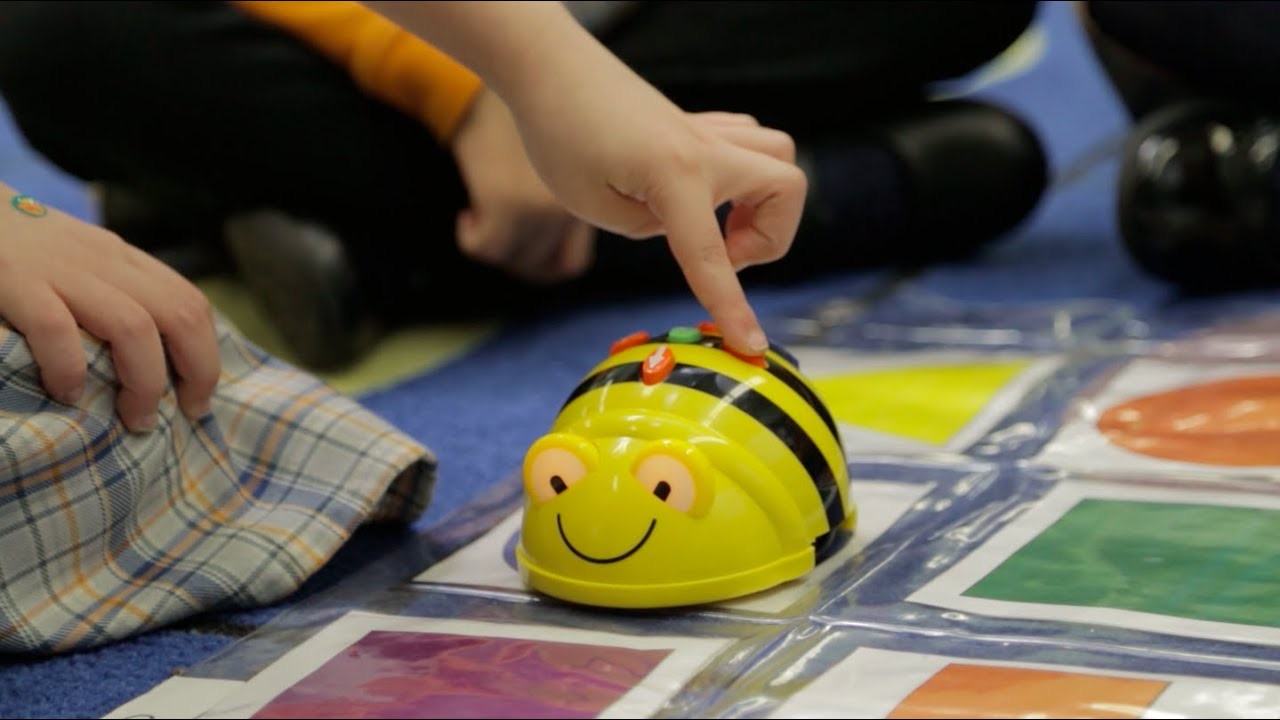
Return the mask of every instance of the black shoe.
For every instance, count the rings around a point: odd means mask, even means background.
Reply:
[[[378,326],[356,273],[339,238],[328,230],[275,211],[261,211],[232,217],[225,224],[226,243],[241,276],[264,308],[301,364],[313,370],[330,370],[351,363],[378,336]]]
[[[110,183],[99,186],[102,224],[131,244],[164,262],[190,280],[228,272],[233,264],[222,243],[222,214],[198,203],[177,199],[163,200],[150,193],[138,192],[122,186]]]
[[[825,271],[884,266],[908,268],[967,257],[1016,226],[1037,205],[1046,185],[1046,161],[1037,138],[1024,123],[1003,109],[968,101],[928,102],[837,138],[811,140],[798,159],[810,181],[804,220],[790,255],[778,263],[746,271],[760,279],[808,277]]]
[[[1036,207],[1048,182],[1045,155],[1036,135],[1020,119],[999,107],[968,101],[930,102],[909,114],[878,124],[877,132],[905,168],[909,212],[904,237],[908,242],[908,258],[926,262],[964,258],[1015,227]]]
[[[1134,129],[1125,149],[1119,187],[1119,221],[1123,239],[1135,260],[1148,272],[1193,291],[1233,290],[1280,284],[1280,233],[1277,225],[1276,204],[1280,197],[1280,171],[1275,160],[1280,146],[1280,125],[1275,120],[1237,106],[1206,101],[1173,105],[1149,116]]]

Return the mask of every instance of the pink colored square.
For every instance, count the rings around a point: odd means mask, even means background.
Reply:
[[[534,640],[448,634],[372,631],[266,705],[254,718],[553,718],[594,718],[644,680],[670,653],[670,649],[648,650]]]

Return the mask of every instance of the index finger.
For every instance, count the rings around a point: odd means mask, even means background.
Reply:
[[[713,200],[710,190],[697,179],[671,180],[650,194],[651,209],[666,230],[669,246],[693,293],[723,332],[726,343],[743,354],[756,355],[764,353],[769,346],[732,265],[714,213]]]
[[[177,377],[176,392],[180,407],[189,419],[198,420],[210,411],[212,397],[221,374],[221,358],[213,316],[208,300],[196,287],[164,263],[141,251],[133,250],[137,263],[113,274],[117,286],[123,289],[150,314],[164,342],[172,368]]]
[[[792,245],[802,218],[807,187],[806,177],[798,167],[765,154],[731,146],[720,155],[722,181],[718,186],[724,198],[734,200],[734,209],[726,228],[726,244],[731,261],[738,268],[776,260],[782,257]]]

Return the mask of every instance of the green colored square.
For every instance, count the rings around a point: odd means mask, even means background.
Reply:
[[[1065,515],[968,590],[965,596],[1005,601],[1123,609],[1198,620],[1280,627],[1280,511],[1240,507],[1087,499],[1072,507]]]

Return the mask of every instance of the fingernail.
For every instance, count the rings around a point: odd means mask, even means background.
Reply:
[[[747,338],[748,350],[756,354],[761,354],[768,350],[768,342],[766,336],[761,330],[757,329],[748,333]]]
[[[136,430],[138,432],[148,432],[155,430],[158,425],[158,414],[153,413],[144,417],[139,423]]]
[[[70,391],[64,392],[58,396],[58,400],[64,404],[69,405],[76,405],[82,397],[84,392],[84,386],[80,385]]]
[[[211,404],[208,400],[203,402],[194,407],[189,417],[193,420],[199,420],[205,417],[211,413]]]

